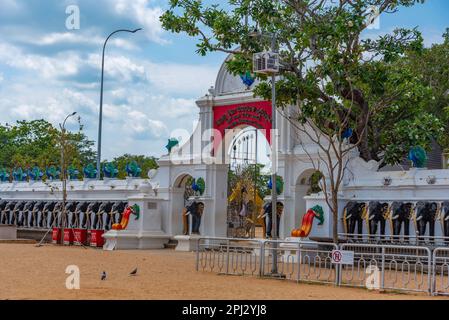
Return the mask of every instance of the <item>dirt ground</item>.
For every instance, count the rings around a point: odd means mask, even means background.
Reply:
[[[60,247],[49,245],[39,248],[29,244],[0,244],[0,300],[18,300],[37,299],[41,300],[64,299],[100,300],[145,299],[165,300],[172,299],[188,300],[195,299],[201,300],[216,299],[228,300],[253,299],[270,300],[274,299],[303,300],[315,299],[338,300],[355,299],[359,300],[426,299],[437,299],[425,295],[381,294],[361,289],[339,288],[328,286],[301,284],[284,281],[246,277],[221,276],[214,274],[195,272],[195,255],[191,253],[179,253],[172,250],[146,251],[122,251],[108,252],[92,249]],[[67,290],[65,284],[67,275],[65,272],[68,265],[76,265],[80,268],[81,290]],[[137,267],[139,273],[134,278],[128,274]],[[102,282],[100,278],[103,271],[107,272],[107,279]]]

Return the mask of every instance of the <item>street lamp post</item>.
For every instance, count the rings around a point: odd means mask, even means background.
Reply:
[[[101,176],[101,154],[102,132],[102,128],[103,106],[103,101],[104,79],[104,72],[105,54],[105,50],[109,39],[115,34],[121,32],[135,33],[143,29],[139,28],[134,30],[120,29],[113,32],[107,37],[105,41],[103,46],[102,59],[102,65],[101,82],[100,105],[99,120],[99,124],[97,154],[97,179],[100,180]]]
[[[66,142],[66,130],[65,126],[68,119],[74,116],[78,113],[74,112],[67,116],[62,124],[60,124],[61,134],[61,161],[62,183],[62,197],[63,195],[62,204],[61,229],[61,245],[64,245],[64,237],[66,218],[66,213],[67,191],[67,175],[65,154]]]
[[[277,162],[277,134],[276,130],[277,126],[276,119],[277,112],[276,103],[276,72],[271,71],[272,93],[272,121],[271,142],[272,150],[271,155],[272,169],[271,167],[272,173],[271,177],[272,185],[271,195],[272,207],[272,217],[271,221],[272,231],[272,238],[274,241],[278,240],[277,204],[277,174],[276,170]],[[277,54],[277,37],[276,33],[266,34],[261,34],[256,30],[249,36],[270,37],[271,41],[271,50],[270,54]],[[278,275],[277,260],[277,244],[275,241],[273,244],[272,265],[272,269],[271,271],[272,275]]]

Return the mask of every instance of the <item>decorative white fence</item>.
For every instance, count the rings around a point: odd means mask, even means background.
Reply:
[[[402,245],[363,244],[349,243],[338,245],[327,243],[304,241],[278,241],[223,238],[199,238],[197,250],[196,271],[213,272],[220,274],[242,276],[252,276],[290,280],[300,283],[312,283],[331,284],[337,286],[361,287],[373,290],[390,291],[419,292],[431,295],[449,295],[449,249],[444,247],[433,249],[424,246]],[[354,256],[350,264],[337,264],[333,259],[333,255],[336,251],[349,252]]]

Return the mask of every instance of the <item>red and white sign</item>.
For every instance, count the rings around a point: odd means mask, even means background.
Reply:
[[[339,250],[335,250],[333,251],[332,252],[332,262],[333,264],[346,265],[353,265],[354,263],[354,252],[352,251],[345,251]]]
[[[272,113],[271,101],[261,101],[259,102],[252,102],[222,106],[218,106],[214,107],[214,129],[218,131],[214,138],[214,150],[216,150],[225,136],[227,130],[231,130],[240,127],[250,126],[261,130],[266,137],[269,143],[271,143]]]

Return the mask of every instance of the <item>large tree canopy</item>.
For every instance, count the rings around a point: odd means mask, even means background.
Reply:
[[[60,166],[61,154],[60,149],[61,131],[52,126],[50,123],[44,120],[36,120],[34,121],[19,121],[13,125],[8,124],[4,125],[0,125],[0,168],[8,168],[21,167],[26,168],[36,166],[43,168],[53,165]],[[66,148],[66,157],[69,165],[72,164],[80,168],[85,164],[95,161],[95,152],[92,150],[93,142],[88,139],[82,131],[82,125],[78,132],[66,132],[67,143]]]
[[[443,128],[441,120],[427,107],[434,96],[433,87],[426,83],[408,60],[409,56],[419,57],[423,51],[423,38],[418,30],[399,29],[374,39],[366,36],[366,31],[372,21],[372,8],[376,7],[380,14],[392,14],[403,6],[412,6],[424,0],[238,0],[228,0],[227,4],[220,6],[221,0],[214,5],[206,5],[202,0],[170,0],[171,7],[161,18],[164,28],[176,33],[185,32],[190,36],[198,38],[198,54],[205,55],[210,52],[219,51],[233,54],[233,58],[228,63],[228,69],[235,74],[242,74],[252,69],[252,55],[270,47],[270,39],[266,37],[253,37],[255,29],[267,34],[275,34],[281,58],[281,72],[276,85],[277,89],[279,106],[298,105],[301,111],[296,121],[303,122],[306,117],[310,119],[328,136],[340,136],[343,130],[350,128],[354,131],[353,140],[357,141],[357,146],[363,159],[381,161],[382,165],[399,163],[412,146],[419,145],[429,149],[433,139],[440,139]],[[271,82],[264,81],[255,88],[255,95],[271,99]]]

